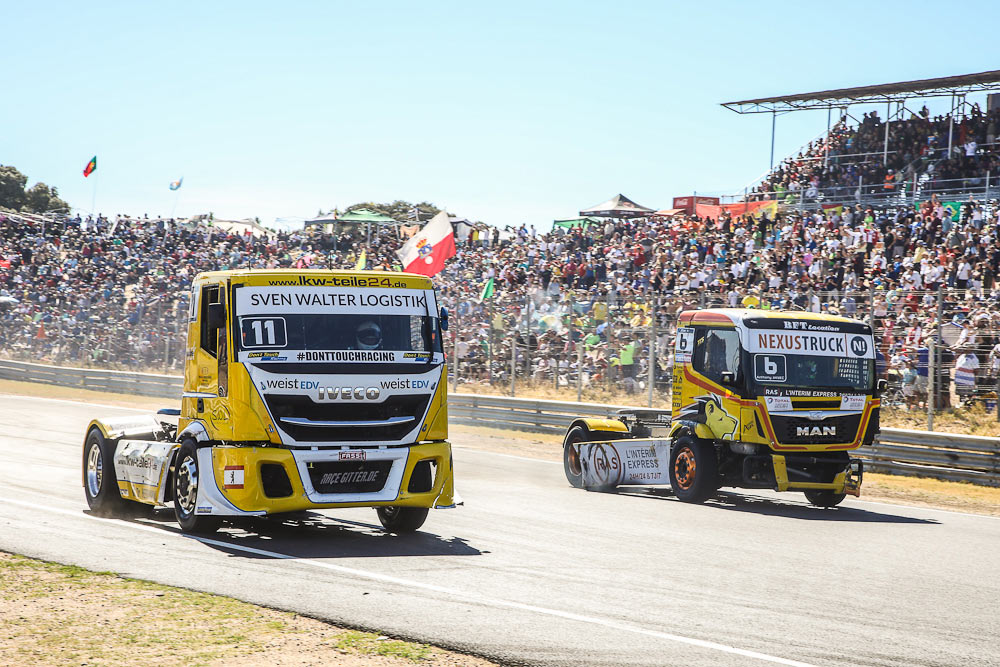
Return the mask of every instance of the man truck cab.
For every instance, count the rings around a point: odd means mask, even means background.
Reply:
[[[847,453],[872,442],[878,430],[879,405],[873,334],[867,324],[846,318],[807,313],[730,309],[682,311],[675,338],[671,411],[624,410],[604,420],[580,419],[573,422],[563,443],[566,476],[574,486],[605,489],[620,485],[669,483],[680,500],[701,503],[723,486],[804,492],[811,504],[828,507],[839,504],[847,494],[860,495],[862,464]]]

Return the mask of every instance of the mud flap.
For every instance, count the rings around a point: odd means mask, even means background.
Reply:
[[[861,488],[863,476],[863,462],[859,459],[851,459],[847,471],[847,475],[845,481],[844,492],[855,497],[860,497],[861,493]]]

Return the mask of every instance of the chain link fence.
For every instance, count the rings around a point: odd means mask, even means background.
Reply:
[[[54,364],[147,372],[182,373],[186,346],[189,297],[187,292],[145,297],[137,293],[119,290],[105,295],[83,294],[67,294],[28,315],[16,307],[0,308],[0,348],[5,358],[23,361],[38,361]]]
[[[461,391],[578,400],[621,401],[653,407],[669,407],[672,368],[672,349],[678,314],[685,309],[742,306],[749,302],[756,307],[833,314],[863,320],[875,327],[878,375],[889,382],[883,401],[887,407],[918,410],[951,408],[978,402],[989,410],[995,410],[1000,363],[1000,312],[986,306],[977,294],[953,288],[933,290],[768,292],[748,297],[699,291],[671,294],[620,295],[604,290],[568,290],[559,293],[531,286],[525,290],[500,293],[486,299],[444,297],[451,312],[451,330],[446,338],[452,387]]]

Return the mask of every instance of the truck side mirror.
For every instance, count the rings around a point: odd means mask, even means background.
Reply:
[[[448,331],[448,311],[446,307],[441,307],[440,312],[440,327],[442,331]]]
[[[734,386],[736,383],[736,373],[728,371],[721,372],[720,378],[721,384],[728,386]]]
[[[225,306],[221,303],[210,303],[208,306],[207,318],[208,320],[207,325],[209,329],[219,329],[225,327],[226,315]]]
[[[879,379],[876,383],[876,391],[880,394],[884,393],[888,387],[888,383],[886,379]]]

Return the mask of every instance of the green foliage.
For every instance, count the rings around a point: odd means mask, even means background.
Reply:
[[[18,211],[22,208],[26,200],[25,187],[27,181],[27,177],[14,167],[0,165],[0,205],[7,208]]]
[[[25,210],[37,213],[40,213],[60,211],[69,212],[69,205],[58,196],[57,188],[48,186],[40,181],[26,191],[26,199]]]
[[[416,204],[401,200],[396,200],[390,203],[360,202],[347,207],[344,213],[362,208],[366,208],[387,215],[400,222],[417,222],[410,217],[412,209],[416,207],[419,211],[420,222],[426,222],[442,210],[427,201]]]
[[[26,191],[27,177],[14,167],[0,165],[0,207],[5,207],[17,211],[40,213],[63,210],[68,213],[70,206],[58,196],[57,188],[38,182]]]

